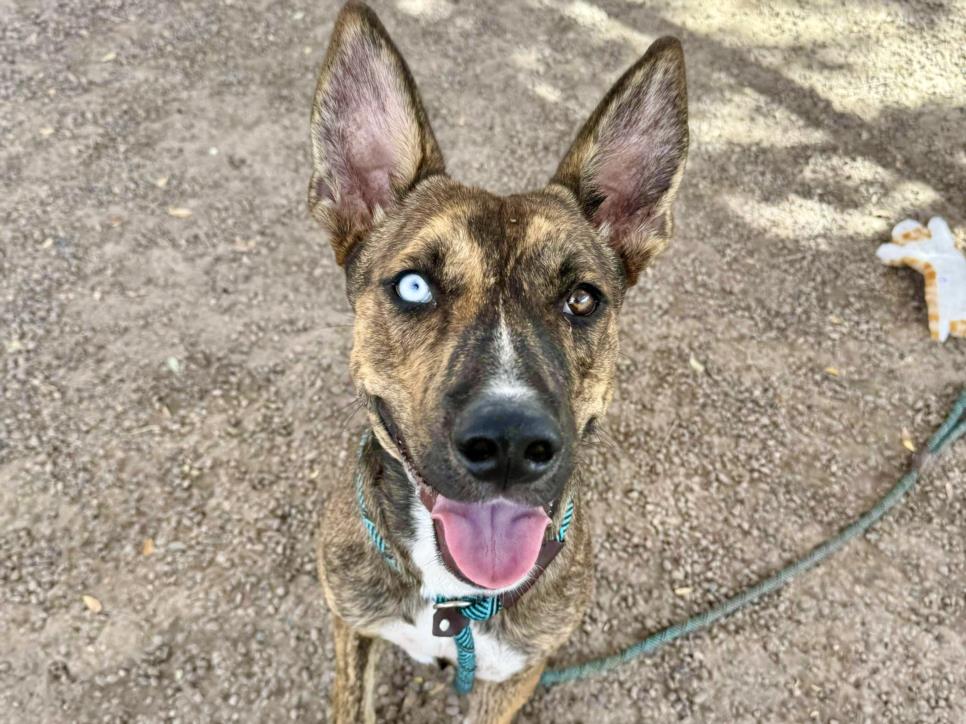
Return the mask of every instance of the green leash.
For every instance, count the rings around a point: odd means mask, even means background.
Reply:
[[[808,554],[747,590],[726,600],[709,610],[661,630],[616,654],[575,665],[547,670],[539,680],[542,685],[549,686],[590,677],[610,670],[639,656],[651,654],[663,646],[691,633],[705,628],[781,587],[792,578],[814,567],[873,526],[913,488],[926,467],[959,438],[966,435],[966,389],[964,389],[946,420],[930,440],[926,449],[919,454],[908,472],[871,509],[830,539],[816,547]]]

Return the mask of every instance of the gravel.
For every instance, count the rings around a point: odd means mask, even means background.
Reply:
[[[325,721],[333,654],[314,566],[312,540],[318,512],[347,465],[360,425],[347,370],[351,319],[339,270],[304,208],[309,169],[308,110],[317,69],[337,3],[0,2],[0,469],[0,720],[14,722]],[[607,653],[737,591],[837,530],[892,484],[909,461],[902,436],[921,446],[966,380],[966,340],[929,341],[920,276],[880,266],[872,253],[897,220],[943,214],[963,240],[966,181],[962,151],[964,7],[957,3],[741,4],[621,2],[401,0],[374,3],[412,66],[454,175],[501,192],[536,186],[548,177],[573,134],[612,81],[661,33],[681,36],[688,58],[694,147],[677,208],[677,240],[629,298],[624,314],[620,384],[588,484],[599,576],[595,603],[559,662]],[[966,447],[961,444],[882,525],[831,561],[750,610],[601,679],[539,692],[519,716],[524,722],[961,722],[966,704]],[[459,716],[446,671],[418,666],[391,650],[382,661],[377,711],[386,721],[436,721]]]

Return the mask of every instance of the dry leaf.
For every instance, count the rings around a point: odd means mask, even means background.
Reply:
[[[82,599],[85,605],[91,612],[96,614],[100,613],[103,609],[102,603],[95,597],[88,595],[83,595]]]
[[[691,354],[689,360],[689,364],[692,369],[699,374],[704,373],[705,367],[701,362],[697,360],[693,354]]]
[[[833,324],[840,325],[844,323],[844,320],[836,315],[829,315],[829,321]]]
[[[692,587],[685,586],[681,587],[675,588],[673,592],[680,597],[688,597],[692,591]]]
[[[437,696],[441,693],[448,688],[447,683],[439,682],[430,690],[428,696],[433,697]]]
[[[181,219],[188,218],[192,216],[192,212],[190,209],[181,207],[168,207],[167,212],[170,216]]]
[[[144,539],[142,545],[142,556],[150,556],[154,554],[156,550],[155,543],[153,539],[149,537]]]
[[[116,59],[117,55],[115,51],[110,51],[104,55],[101,59],[101,63],[107,63],[112,61]]]
[[[824,372],[830,376],[835,377],[840,377],[840,371],[835,367],[829,367],[825,368]]]
[[[39,132],[42,137],[47,138],[55,133],[55,129],[52,127],[46,126],[48,127],[43,127],[39,129]]]
[[[155,180],[155,184],[158,188],[163,189],[167,186],[169,179],[167,176],[162,176]]]
[[[909,433],[904,427],[901,432],[901,442],[904,447],[911,452],[916,452],[916,446],[911,437]]]

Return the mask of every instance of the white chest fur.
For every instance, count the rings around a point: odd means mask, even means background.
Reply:
[[[400,619],[381,625],[376,632],[380,637],[395,644],[404,650],[417,662],[430,663],[439,658],[456,663],[456,649],[453,639],[434,636],[432,632],[433,607],[427,602],[417,613],[412,625]],[[477,663],[477,677],[482,680],[497,682],[504,681],[523,669],[527,663],[524,655],[513,647],[491,635],[482,632],[474,626],[473,632]]]

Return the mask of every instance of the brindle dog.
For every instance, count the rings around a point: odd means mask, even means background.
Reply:
[[[322,519],[317,549],[322,586],[331,614],[336,655],[333,720],[350,723],[373,719],[373,678],[381,639],[398,644],[418,661],[455,660],[454,641],[432,633],[434,597],[502,596],[508,607],[489,621],[472,623],[477,657],[477,682],[468,705],[473,722],[508,722],[533,692],[548,659],[579,624],[594,585],[587,514],[581,504],[579,466],[582,451],[612,397],[618,346],[618,315],[627,290],[671,236],[671,205],[683,173],[688,143],[685,66],[679,41],[661,38],[623,75],[586,122],[549,183],[538,191],[502,197],[451,180],[410,72],[377,16],[363,4],[349,3],[339,15],[319,77],[312,113],[313,172],[309,188],[310,213],[330,234],[336,260],[345,269],[348,295],[355,317],[350,373],[365,404],[373,433],[349,479],[333,490]],[[387,565],[362,525],[355,480],[362,482],[362,498],[398,566]],[[572,499],[576,513],[564,546],[549,563],[540,554]]]

